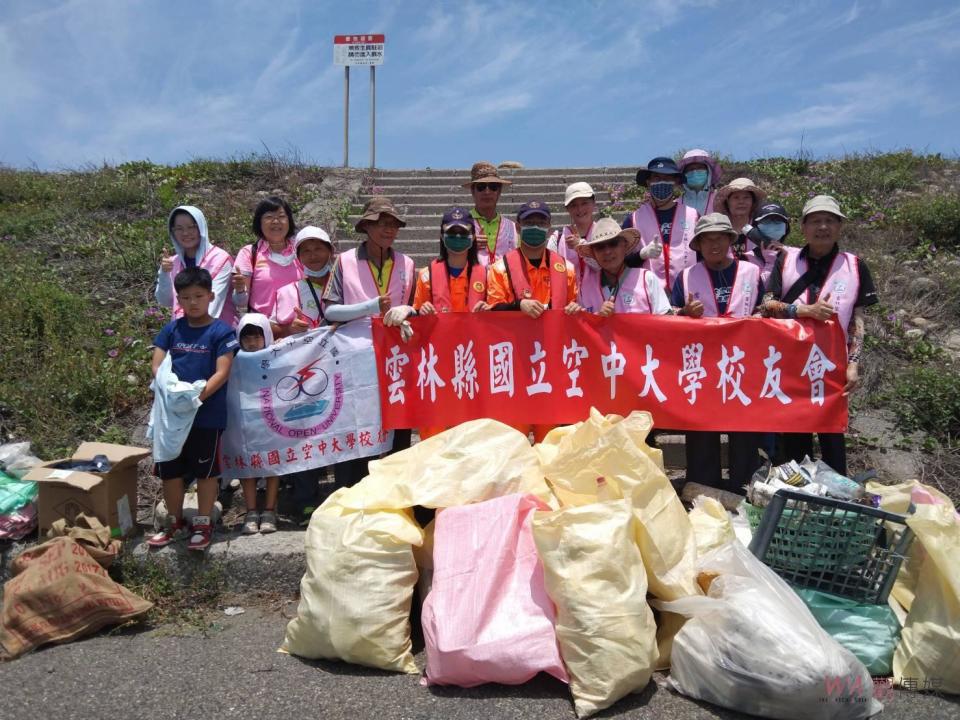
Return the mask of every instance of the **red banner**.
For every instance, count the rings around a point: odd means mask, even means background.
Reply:
[[[411,318],[414,338],[404,344],[397,329],[384,327],[379,319],[373,325],[383,424],[386,429],[454,425],[474,418],[492,418],[511,424],[569,424],[587,418],[591,405],[604,413],[628,414],[637,409],[650,411],[657,427],[681,430],[799,432],[845,432],[847,425],[847,402],[842,393],[846,375],[846,350],[843,332],[835,322],[680,317],[625,314],[604,318],[584,312],[570,317],[559,311],[548,311],[536,321],[518,312],[455,313]]]

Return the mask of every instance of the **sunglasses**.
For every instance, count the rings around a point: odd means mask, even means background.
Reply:
[[[502,184],[494,182],[481,182],[477,183],[474,183],[474,188],[479,192],[483,192],[489,189],[490,190],[496,192],[500,191],[502,188]]]

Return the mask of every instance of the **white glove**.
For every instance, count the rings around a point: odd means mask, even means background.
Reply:
[[[402,341],[406,343],[411,339],[414,333],[413,329],[409,321],[404,320],[400,325],[400,333]]]
[[[408,316],[414,313],[414,308],[408,305],[399,305],[401,306],[392,307],[386,312],[383,319],[384,325],[392,327],[397,327],[403,324]]]
[[[662,253],[662,244],[660,241],[656,241],[642,248],[639,252],[639,256],[644,260],[660,257]]]

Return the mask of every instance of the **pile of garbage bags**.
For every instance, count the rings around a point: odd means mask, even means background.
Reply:
[[[371,464],[369,476],[353,487],[338,490],[313,514],[306,536],[307,562],[297,617],[288,626],[282,650],[307,658],[337,659],[392,671],[419,673],[411,649],[410,614],[415,586],[421,594],[426,663],[421,683],[471,686],[489,682],[520,684],[542,671],[569,683],[577,716],[586,717],[647,686],[654,670],[673,666],[673,686],[681,692],[736,710],[783,718],[860,718],[880,710],[865,665],[823,631],[790,587],[746,550],[736,538],[748,529],[745,517],[728,515],[716,501],[703,499],[689,516],[664,472],[661,453],[645,444],[653,423],[649,413],[636,412],[625,418],[593,412],[587,421],[554,430],[532,449],[523,434],[492,420],[473,420]],[[436,508],[436,518],[424,528],[414,520],[413,507]]]
[[[36,500],[38,493],[37,483],[20,479],[34,466],[40,464],[42,460],[30,454],[30,442],[0,444],[0,540],[19,540],[27,536],[36,528],[37,522]]]

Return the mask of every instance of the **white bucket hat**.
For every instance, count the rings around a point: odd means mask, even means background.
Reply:
[[[577,247],[578,254],[586,258],[594,258],[594,250],[593,246],[623,236],[626,240],[626,254],[632,252],[640,242],[641,238],[639,231],[634,228],[623,229],[613,218],[601,218],[594,226],[589,240],[582,240]]]
[[[564,206],[568,205],[574,200],[580,198],[593,198],[595,195],[593,188],[587,183],[582,181],[570,184],[566,189],[565,193]]]
[[[808,215],[815,212],[828,212],[846,221],[846,217],[841,211],[838,202],[832,196],[826,195],[817,195],[806,202],[802,210],[801,219],[802,224]]]

